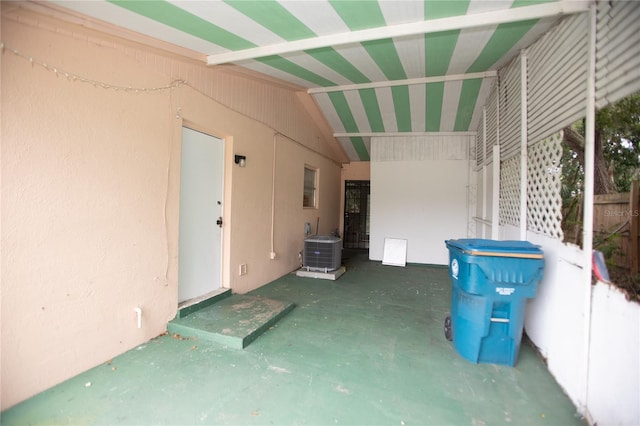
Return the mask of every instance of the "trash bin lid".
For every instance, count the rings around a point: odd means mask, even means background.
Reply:
[[[543,251],[537,246],[527,241],[513,240],[507,240],[503,241],[483,239],[459,239],[455,240],[446,240],[447,247],[454,247],[462,251],[467,254],[478,256],[514,257],[518,258],[543,259]]]

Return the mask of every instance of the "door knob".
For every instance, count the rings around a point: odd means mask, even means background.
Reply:
[[[216,222],[217,226],[218,225],[221,229],[222,227],[223,222],[222,217],[219,217]]]

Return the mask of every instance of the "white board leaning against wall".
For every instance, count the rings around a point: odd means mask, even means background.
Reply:
[[[469,147],[475,137],[468,135],[451,135],[433,136],[383,137],[371,138],[371,207],[370,250],[369,255],[371,260],[382,260],[385,238],[407,239],[406,259],[408,263],[417,263],[447,265],[449,256],[444,241],[453,238],[463,238],[467,236],[468,212]]]

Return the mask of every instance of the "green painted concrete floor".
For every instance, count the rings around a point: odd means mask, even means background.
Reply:
[[[345,252],[346,273],[336,281],[299,277],[289,274],[255,291],[250,294],[296,303],[294,309],[244,349],[234,349],[217,343],[163,335],[38,395],[2,413],[1,424],[110,425],[124,424],[329,425],[584,425],[575,408],[548,372],[543,362],[526,343],[522,344],[515,368],[488,364],[473,364],[459,357],[443,333],[443,323],[450,306],[451,285],[445,268],[414,265],[403,267],[386,266],[367,260],[366,253]]]

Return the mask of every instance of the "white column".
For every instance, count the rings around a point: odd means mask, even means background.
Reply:
[[[592,273],[593,227],[594,175],[595,139],[595,92],[596,16],[596,4],[592,3],[589,12],[589,30],[587,84],[585,131],[585,155],[584,164],[585,168],[583,222],[583,277],[582,282],[585,287],[583,305],[584,314],[583,343],[582,390],[578,411],[592,424],[587,406],[590,359],[591,314],[592,302],[592,287],[591,283]]]
[[[520,52],[520,67],[521,89],[521,136],[520,187],[520,240],[527,240],[527,192],[528,180],[527,171],[528,155],[527,112],[527,55],[525,49]]]
[[[493,148],[493,171],[494,175],[493,186],[493,207],[494,220],[492,230],[492,239],[499,239],[500,212],[499,207],[501,163],[500,148],[500,88],[498,83],[497,92],[498,90],[498,96],[496,96],[496,142]]]
[[[500,147],[496,144],[493,148],[493,183],[492,210],[493,214],[492,219],[491,239],[497,240],[499,237],[499,219],[500,215],[499,208],[499,199],[500,177]]]
[[[483,136],[482,134],[483,141],[482,148],[483,152],[482,173],[482,195],[483,199],[482,204],[482,221],[480,224],[482,231],[481,238],[486,238],[487,224],[486,222],[488,214],[487,191],[487,156],[487,148],[486,150],[487,142],[487,132],[486,125],[487,127],[486,114],[486,106],[483,109],[482,121],[483,119]]]

